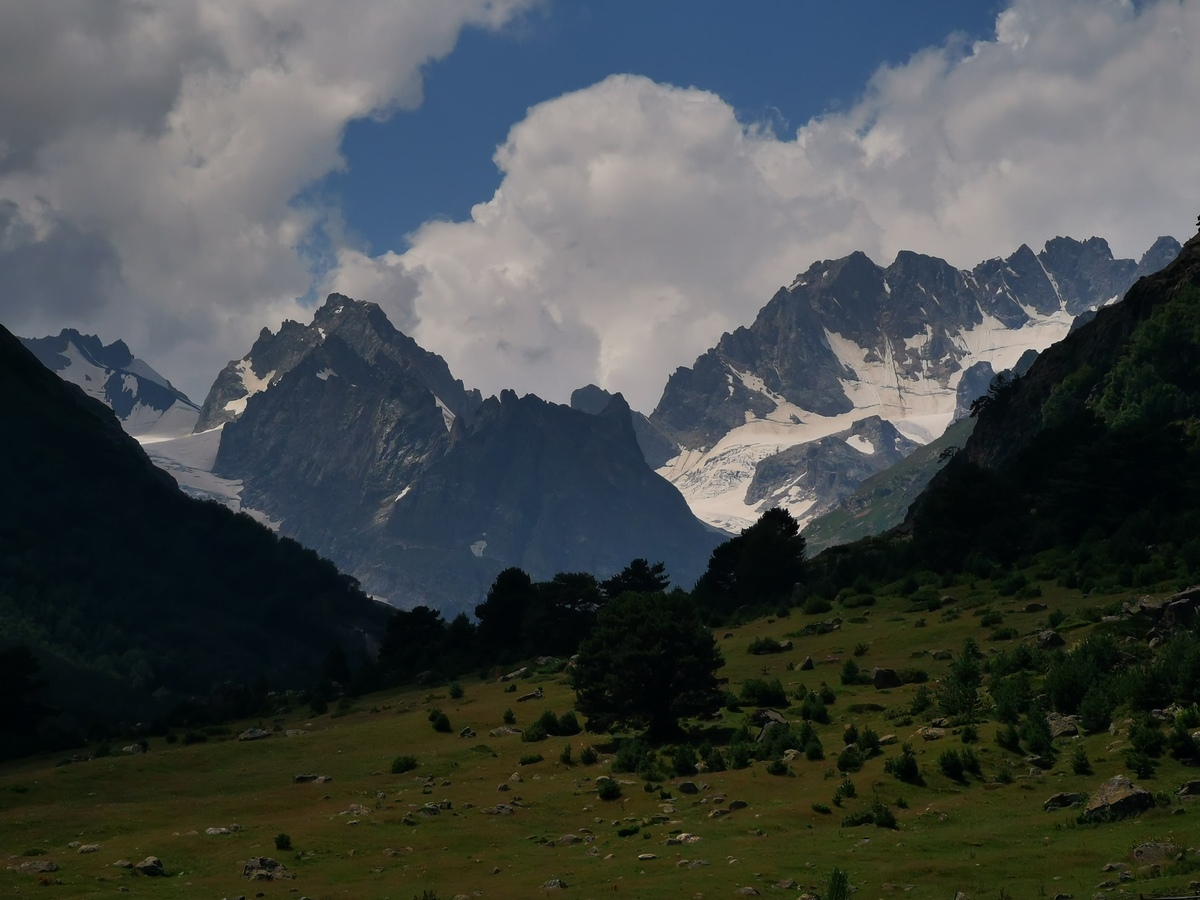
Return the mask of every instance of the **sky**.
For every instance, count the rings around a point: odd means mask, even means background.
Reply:
[[[199,402],[224,363],[244,355],[261,329],[290,318],[305,322],[330,290],[381,304],[395,325],[446,358],[456,376],[489,395],[507,387],[564,403],[574,387],[596,382],[649,413],[669,375],[754,316],[776,290],[815,261],[862,250],[885,266],[901,248],[941,256],[962,267],[1061,235],[1106,237],[1117,255],[1137,258],[1160,234],[1191,238],[1200,206],[1200,0],[848,0],[838,5],[801,0],[358,0],[350,6],[314,0],[63,0],[0,6],[0,324],[29,337],[71,328],[120,339]]]

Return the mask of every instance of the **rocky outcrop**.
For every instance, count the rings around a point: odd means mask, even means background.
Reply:
[[[1153,795],[1148,791],[1132,783],[1127,776],[1118,775],[1103,784],[1090,797],[1081,816],[1084,822],[1102,822],[1134,816],[1156,805]]]

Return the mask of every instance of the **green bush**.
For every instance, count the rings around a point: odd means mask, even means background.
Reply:
[[[805,742],[804,749],[805,758],[811,761],[819,761],[825,758],[823,747],[819,739],[814,734],[809,741]]]
[[[1075,746],[1070,758],[1071,767],[1073,772],[1078,775],[1092,775],[1093,769],[1085,749],[1082,743],[1077,743]]]
[[[548,733],[543,722],[538,720],[525,728],[522,732],[522,742],[539,742],[548,738]]]
[[[292,844],[290,836],[285,833],[280,833],[275,836],[274,841],[275,849],[278,851],[290,851],[292,848]]]
[[[859,748],[865,757],[869,758],[879,753],[881,748],[880,737],[874,729],[869,726],[866,726],[860,730],[857,743]]]
[[[904,782],[915,784],[921,784],[921,778],[917,759],[910,743],[905,742],[902,746],[899,756],[889,757],[884,764],[885,773],[890,774]]]
[[[568,711],[558,717],[557,724],[557,734],[560,736],[572,736],[580,733],[582,729],[574,712]]]
[[[767,773],[776,776],[785,776],[789,774],[789,766],[781,759],[774,759],[769,762],[766,768]]]
[[[645,763],[653,758],[653,751],[649,746],[639,739],[625,740],[619,746],[612,765],[614,771],[618,772],[633,773],[637,772]]]
[[[418,763],[415,757],[410,755],[404,755],[396,757],[392,762],[390,768],[391,774],[395,775],[402,774],[417,768]]]
[[[825,703],[818,694],[808,693],[800,704],[800,716],[805,721],[815,721],[822,724],[828,724],[830,720],[829,714]]]
[[[457,700],[462,698],[464,695],[464,688],[457,680],[449,685],[449,696],[453,699]]]
[[[505,725],[514,725],[516,721],[515,714],[511,708],[507,708],[503,714],[502,719]]]
[[[749,766],[751,757],[751,751],[749,745],[742,743],[735,743],[730,746],[730,768],[737,770],[745,769]]]
[[[818,802],[811,803],[812,811],[825,815],[831,814],[832,810],[828,805]]]
[[[955,781],[964,781],[965,768],[962,758],[956,750],[952,749],[948,749],[942,752],[938,759],[939,767],[943,774]]]
[[[863,765],[865,761],[862,753],[857,746],[849,746],[839,753],[835,764],[840,772],[851,772],[858,771]]]
[[[622,791],[620,784],[616,780],[609,778],[604,778],[597,781],[597,793],[600,800],[607,801],[613,801],[620,798]]]
[[[857,795],[856,787],[849,778],[844,778],[835,791],[835,799],[854,799]]]
[[[535,764],[544,761],[544,756],[539,753],[537,754],[530,754],[521,756],[519,760],[519,765],[523,766]]]
[[[995,741],[997,745],[1006,750],[1016,753],[1020,753],[1020,736],[1012,723],[1009,723],[1003,728],[997,731]]]
[[[559,755],[559,761],[563,764],[568,766],[573,765],[572,750],[570,743],[566,743]]]
[[[776,678],[770,681],[762,679],[749,679],[743,684],[741,692],[741,699],[748,704],[761,707],[788,707],[787,697],[780,679]]]
[[[670,754],[674,773],[679,776],[688,776],[696,774],[698,758],[694,749],[689,744],[680,744],[673,748]]]
[[[817,595],[813,595],[806,600],[802,608],[802,612],[807,615],[816,615],[825,613],[832,610],[832,604],[826,599]]]
[[[760,655],[772,654],[782,652],[783,649],[779,641],[764,636],[756,639],[749,646],[748,650],[749,654]]]
[[[444,733],[448,733],[452,731],[452,727],[448,716],[443,712],[439,710],[434,710],[430,717],[433,729],[438,732]]]
[[[598,759],[598,754],[594,747],[589,745],[581,750],[580,757],[580,762],[585,765],[591,765],[596,763]]]

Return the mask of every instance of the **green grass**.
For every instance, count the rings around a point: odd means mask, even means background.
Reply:
[[[1073,774],[1070,741],[1061,742],[1053,768],[1033,776],[1023,759],[994,745],[995,722],[980,723],[975,751],[983,773],[952,782],[938,767],[939,754],[964,747],[955,733],[928,743],[915,733],[938,713],[932,708],[901,728],[889,714],[910,706],[920,684],[877,692],[871,684],[841,686],[840,669],[859,644],[870,645],[869,665],[924,668],[935,681],[948,670],[931,652],[958,649],[968,635],[991,647],[972,609],[993,609],[1026,640],[1060,608],[1070,642],[1091,633],[1082,610],[1106,601],[1042,583],[1045,611],[1022,613],[1026,601],[998,596],[991,583],[940,588],[958,600],[959,618],[905,612],[911,601],[884,595],[857,624],[835,603],[844,626],[831,634],[795,639],[794,650],[763,657],[745,652],[755,639],[797,629],[808,620],[794,610],[787,620],[751,622],[721,641],[732,692],[748,679],[780,679],[790,696],[828,684],[836,692],[828,724],[814,724],[827,758],[811,762],[801,753],[787,765],[793,777],[772,777],[763,761],[744,769],[667,779],[650,792],[635,775],[621,774],[622,798],[605,803],[596,797],[595,777],[609,773],[615,749],[607,736],[582,734],[556,741],[543,762],[520,767],[531,746],[516,736],[490,736],[513,702],[500,683],[467,679],[459,701],[416,688],[365,697],[339,718],[289,715],[278,724],[307,734],[242,744],[221,735],[188,747],[151,737],[149,753],[110,756],[55,768],[55,756],[0,766],[0,853],[14,866],[31,847],[61,867],[46,897],[110,897],[126,886],[130,897],[286,896],[411,898],[429,889],[443,899],[479,891],[484,898],[538,897],[546,880],[559,877],[570,886],[564,896],[725,897],[747,884],[767,895],[785,877],[821,893],[834,866],[847,871],[861,898],[907,891],[912,898],[955,895],[1028,897],[1095,894],[1107,862],[1126,862],[1136,878],[1122,887],[1133,893],[1183,892],[1196,875],[1139,873],[1130,852],[1140,841],[1170,839],[1193,845],[1200,806],[1172,806],[1104,826],[1077,826],[1073,809],[1044,813],[1042,802],[1057,791],[1088,791],[1125,769],[1126,740],[1105,733],[1080,739],[1095,773]],[[897,738],[851,776],[858,791],[827,813],[844,778],[834,764],[848,724]],[[538,679],[545,697],[520,709],[521,722],[572,708],[573,694],[562,674]],[[250,883],[240,879],[240,859],[272,855],[297,875],[295,881]],[[904,741],[913,743],[925,784],[903,784],[883,770]],[[690,723],[696,747],[706,739],[722,747],[752,708],[706,723]],[[1165,755],[1145,788],[1170,792],[1194,774]],[[121,857],[136,862],[150,854],[162,858],[171,877],[152,879],[111,867]],[[841,823],[884,803],[897,818],[898,830]],[[38,886],[37,877],[0,869],[0,892],[25,895]],[[452,734],[434,732],[426,715],[439,704],[456,726]],[[394,776],[389,769],[398,756],[415,756],[417,768]],[[447,800],[452,805],[435,817],[416,816],[420,806]],[[297,772],[333,776],[329,783],[292,784]],[[513,816],[487,816],[484,807],[520,802]],[[748,805],[714,820],[707,813],[736,799]],[[224,836],[206,836],[205,828],[237,823],[243,830]],[[82,855],[67,846],[71,841],[102,844],[100,852]],[[578,761],[588,744],[601,751],[596,765]],[[680,831],[701,836],[699,843],[667,844]],[[992,780],[1006,762],[1016,777],[1008,785]],[[675,786],[687,779],[701,786],[698,794],[684,794]],[[275,851],[274,838],[290,835],[292,851]],[[557,840],[570,832],[591,841],[567,845]],[[368,815],[340,815],[354,803],[369,809]],[[574,750],[569,765],[557,752],[566,740]],[[805,655],[818,662],[814,671],[798,671]],[[459,739],[457,729],[470,725],[479,737]],[[697,869],[676,865],[683,859],[710,861]]]

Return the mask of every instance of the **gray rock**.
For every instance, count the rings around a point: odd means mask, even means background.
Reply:
[[[1043,807],[1045,811],[1055,811],[1060,809],[1079,806],[1086,801],[1087,795],[1082,793],[1066,792],[1061,792],[1054,794],[1044,802]]]
[[[1117,775],[1099,787],[1087,804],[1080,818],[1086,822],[1102,822],[1132,816],[1155,806],[1155,800],[1150,792],[1132,783],[1129,778],[1123,775]]]
[[[806,656],[800,667],[799,667],[801,671],[810,671],[814,669],[815,665],[811,656]]]
[[[1036,639],[1038,646],[1044,649],[1049,649],[1062,646],[1066,643],[1059,633],[1053,630],[1044,630],[1037,634]]]
[[[684,794],[697,794],[699,790],[696,784],[692,781],[684,781],[677,786],[679,791]]]
[[[133,866],[133,869],[144,875],[151,876],[163,876],[166,874],[163,862],[157,856],[149,856],[144,859]]]
[[[566,889],[568,886],[566,882],[561,879],[556,878],[546,881],[543,885],[543,889]]]
[[[297,774],[293,776],[293,783],[298,784],[311,783],[317,780],[318,776],[314,774]]]
[[[1078,736],[1079,732],[1077,726],[1078,716],[1066,716],[1053,712],[1046,715],[1046,723],[1053,739]]]
[[[291,879],[295,876],[274,859],[267,857],[252,857],[243,864],[242,878],[258,881]]]
[[[1177,795],[1183,797],[1200,796],[1200,780],[1190,780],[1183,783],[1177,791]]]
[[[47,874],[55,872],[59,870],[59,866],[52,861],[36,859],[23,862],[18,865],[13,865],[6,867],[10,870],[22,874]]]
[[[526,666],[514,671],[501,676],[499,679],[500,682],[507,682],[528,677],[530,671],[528,667]]]
[[[241,742],[245,742],[261,740],[271,737],[271,732],[258,728],[252,727],[239,734],[238,739]]]

